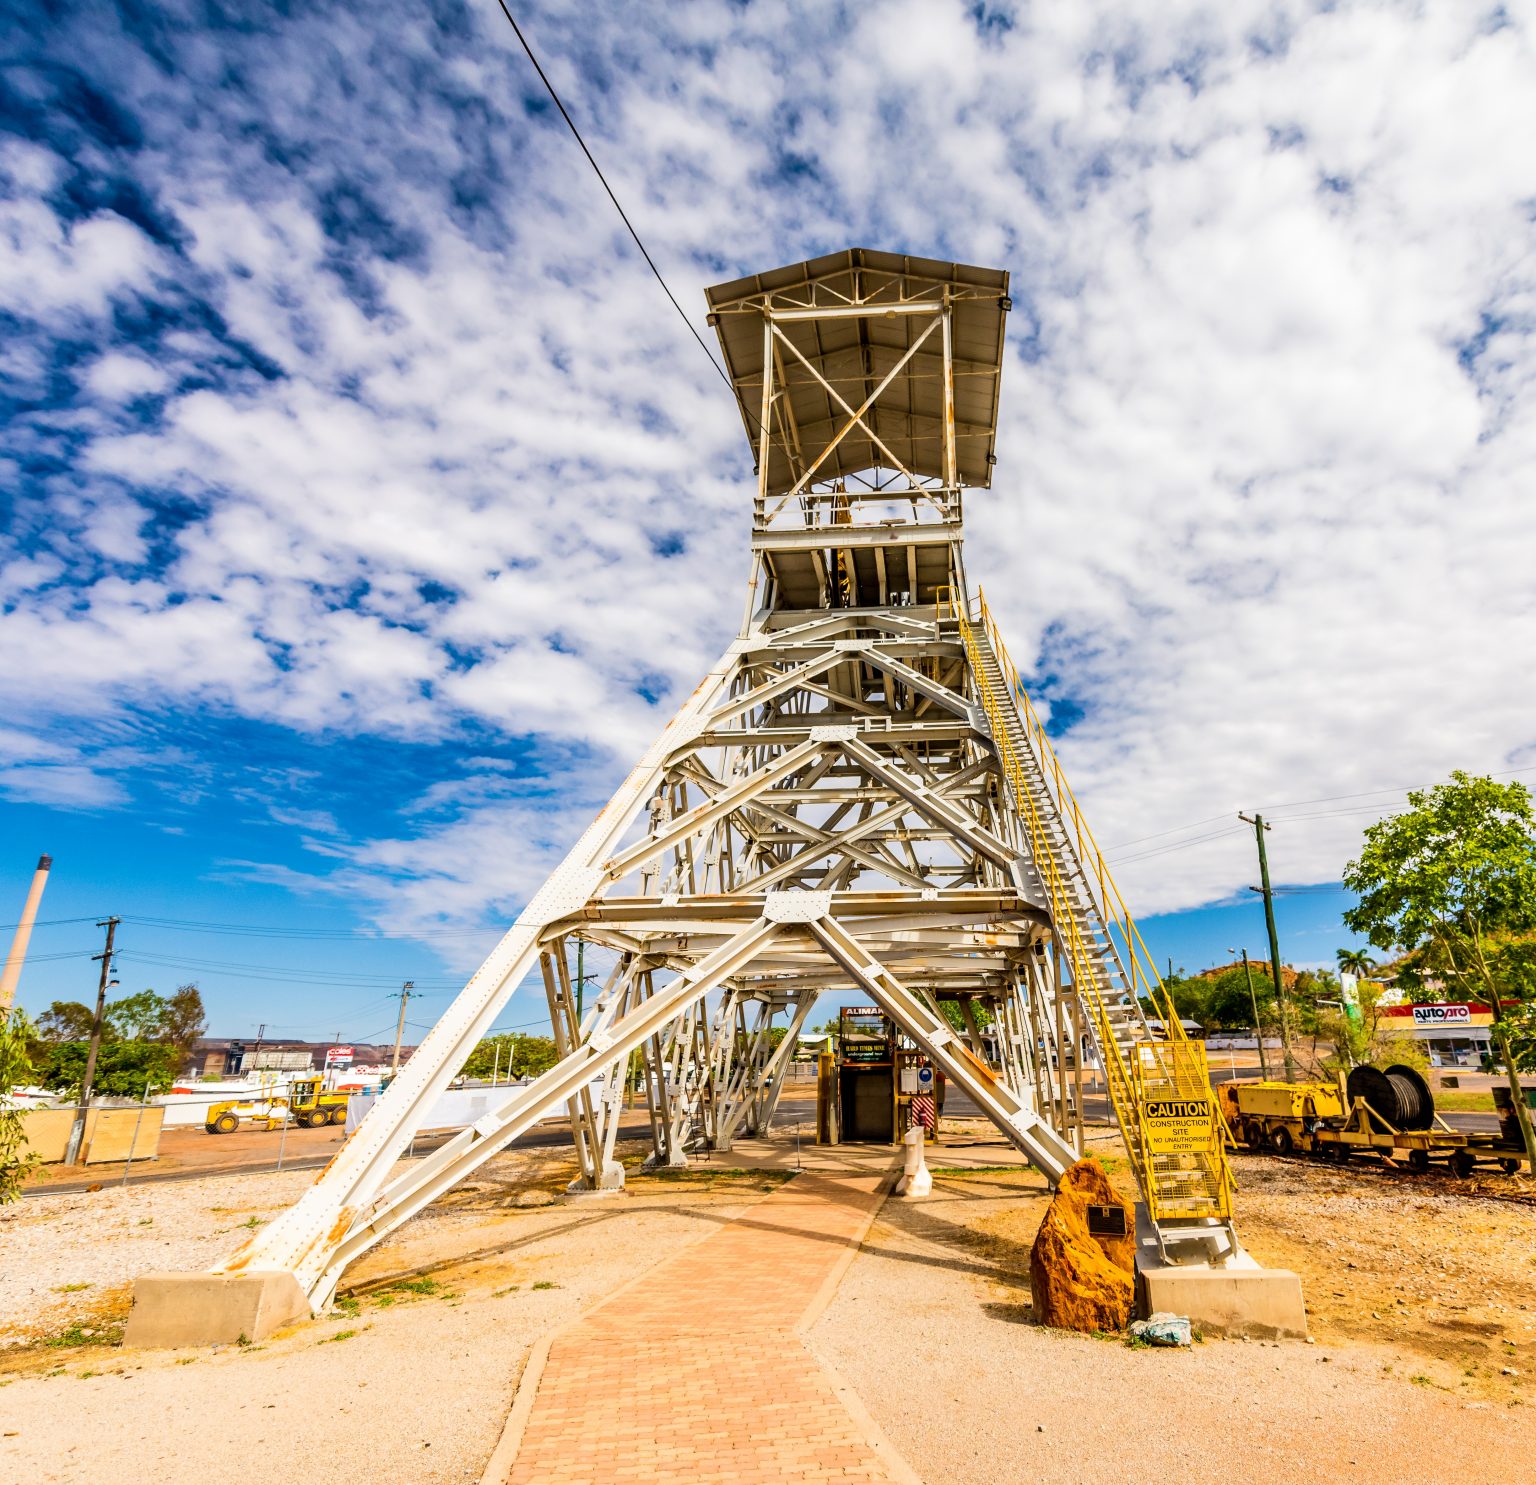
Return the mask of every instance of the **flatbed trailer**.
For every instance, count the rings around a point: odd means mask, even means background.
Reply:
[[[1270,1150],[1277,1154],[1306,1153],[1342,1164],[1359,1155],[1371,1155],[1420,1173],[1443,1161],[1453,1175],[1465,1179],[1481,1164],[1514,1174],[1524,1163],[1524,1147],[1501,1130],[1498,1134],[1454,1130],[1434,1111],[1432,1095],[1421,1076],[1401,1064],[1382,1074],[1367,1068],[1368,1076],[1350,1076],[1353,1090],[1331,1083],[1288,1084],[1273,1082],[1222,1085],[1224,1110],[1232,1140],[1252,1150]],[[1380,1110],[1383,1105],[1391,1108],[1396,1124]]]

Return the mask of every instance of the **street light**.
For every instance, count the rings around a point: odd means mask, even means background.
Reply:
[[[1256,1041],[1257,1042],[1262,1076],[1265,1081],[1269,1080],[1263,1037],[1249,960],[1246,948],[1238,949],[1230,947],[1226,950],[1230,954],[1240,953],[1245,971],[1253,1011]]]

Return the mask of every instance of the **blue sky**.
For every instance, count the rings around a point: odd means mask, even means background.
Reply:
[[[405,976],[444,996],[505,924],[732,632],[739,613],[751,468],[729,400],[636,255],[493,5],[226,7],[36,6],[0,69],[0,491],[0,885],[18,908],[38,851],[57,857],[43,919],[123,914],[124,988],[200,979],[221,1031],[268,1023],[361,1037],[389,1021],[386,992]],[[1055,715],[1063,759],[1159,955],[1194,968],[1263,941],[1241,808],[1275,814],[1274,873],[1291,886],[1335,882],[1365,823],[1455,767],[1536,778],[1536,738],[1521,659],[1536,652],[1527,472],[1536,453],[1536,107],[1530,15],[1524,6],[1263,3],[968,7],[939,1],[865,6],[520,7],[518,16],[687,310],[708,282],[856,243],[1009,267],[1014,300],[995,489],[969,502],[970,566]],[[94,928],[62,922],[41,931],[22,991],[29,1006],[89,990]],[[1282,947],[1298,962],[1328,960],[1340,942],[1335,893],[1286,895]]]

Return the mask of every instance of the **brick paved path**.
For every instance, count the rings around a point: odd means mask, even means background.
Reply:
[[[796,1332],[818,1309],[878,1200],[879,1174],[824,1175],[806,1172],[707,1238],[669,1259],[561,1333],[551,1346],[510,1476],[511,1485],[626,1485],[630,1482],[685,1482],[689,1485],[771,1485],[800,1481],[888,1482],[911,1477],[887,1469]]]

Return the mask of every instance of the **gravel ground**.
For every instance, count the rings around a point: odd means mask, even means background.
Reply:
[[[928,1481],[983,1480],[996,1485],[1176,1478],[1348,1479],[1352,1485],[1531,1478],[1532,1421],[1520,1397],[1521,1378],[1503,1376],[1506,1348],[1484,1341],[1479,1375],[1459,1378],[1412,1348],[1336,1339],[1278,1343],[1209,1340],[1186,1353],[1128,1348],[1120,1338],[1098,1339],[1039,1328],[1030,1322],[1028,1251],[1048,1194],[1033,1171],[937,1175],[932,1198],[920,1204],[889,1200],[809,1342],[851,1385],[907,1461]],[[1372,1270],[1433,1286],[1440,1269],[1413,1267],[1416,1258],[1391,1245],[1376,1252]],[[1301,1267],[1305,1291],[1314,1292],[1334,1260],[1322,1248]],[[1262,1258],[1265,1223],[1252,1212],[1245,1238]],[[1530,1244],[1500,1256],[1508,1270],[1528,1261]]]
[[[1122,1342],[1050,1332],[1030,1323],[1027,1252],[1048,1198],[1044,1184],[986,1129],[959,1125],[928,1155],[937,1175],[931,1200],[888,1203],[809,1339],[927,1480],[1118,1482],[1176,1472],[1181,1479],[1247,1475],[1381,1482],[1533,1478],[1524,1395],[1536,1370],[1536,1211],[1513,1186],[1472,1194],[1447,1184],[1240,1156],[1239,1230],[1257,1257],[1301,1272],[1316,1343],[1205,1342],[1188,1354],[1128,1349]],[[132,1277],[145,1269],[203,1267],[295,1198],[313,1174],[247,1175],[33,1199],[0,1213],[0,1480],[138,1485],[233,1461],[353,1460],[413,1482],[476,1480],[498,1434],[526,1354],[538,1337],[771,1190],[773,1172],[700,1169],[633,1181],[624,1197],[572,1204],[555,1199],[572,1170],[569,1149],[517,1151],[492,1163],[353,1268],[346,1312],[255,1346],[180,1353],[128,1353],[115,1346]],[[805,1164],[890,1164],[888,1149],[806,1150]],[[797,1152],[753,1143],[724,1158],[739,1166],[794,1165]],[[1113,1138],[1095,1144],[1123,1184]]]
[[[120,1188],[108,1186],[97,1193],[32,1197],[0,1209],[0,1248],[6,1256],[0,1271],[0,1345],[23,1343],[52,1333],[69,1320],[126,1307],[126,1287],[141,1271],[203,1269],[248,1236],[243,1223],[268,1219],[295,1200],[314,1180],[314,1173],[301,1171]]]
[[[1290,1267],[1303,1274],[1311,1331],[1320,1340],[1372,1344],[1411,1358],[1435,1383],[1506,1399],[1536,1376],[1536,1206],[1529,1177],[1489,1176],[1470,1186],[1447,1176],[1416,1176],[1363,1165],[1344,1171],[1325,1165],[1237,1156],[1239,1232],[1254,1255],[1268,1265]],[[1504,1367],[1521,1375],[1506,1379]]]
[[[572,1173],[569,1150],[504,1156],[405,1228],[350,1273],[348,1311],[251,1346],[180,1352],[127,1352],[109,1344],[11,1346],[0,1354],[0,1479],[47,1485],[108,1481],[129,1485],[229,1470],[238,1477],[279,1468],[363,1464],[371,1476],[425,1482],[477,1480],[503,1425],[523,1362],[537,1337],[760,1198],[770,1181],[710,1172],[634,1182],[629,1195],[568,1205],[549,1196]],[[40,1197],[6,1213],[0,1236],[6,1255],[0,1301],[35,1336],[52,1326],[55,1343],[71,1320],[109,1336],[126,1310],[127,1281],[142,1268],[196,1266],[226,1250],[249,1216],[271,1216],[313,1177],[283,1175],[193,1182],[89,1197]],[[60,1285],[92,1285],[59,1297]]]

